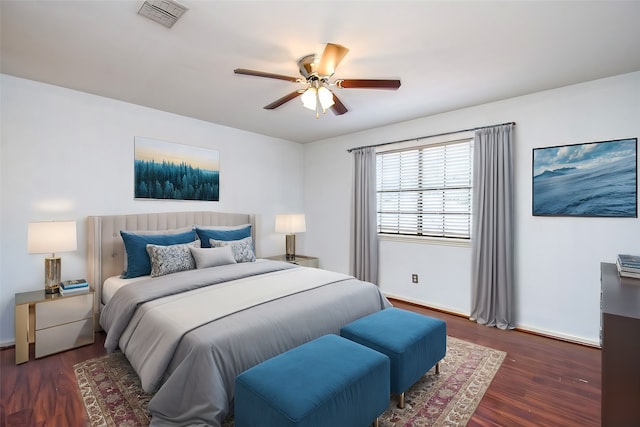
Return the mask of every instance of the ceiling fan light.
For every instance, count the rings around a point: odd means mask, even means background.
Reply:
[[[324,87],[320,87],[319,89],[318,87],[318,98],[323,109],[324,110],[325,110],[334,105],[333,93],[331,91]]]
[[[310,87],[302,94],[301,98],[304,107],[315,111],[316,107],[316,89],[312,87]]]

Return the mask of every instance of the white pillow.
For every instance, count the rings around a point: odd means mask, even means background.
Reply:
[[[236,263],[233,253],[230,246],[222,246],[224,247],[201,248],[193,247],[189,247],[191,254],[195,260],[196,268],[199,269],[219,266]]]

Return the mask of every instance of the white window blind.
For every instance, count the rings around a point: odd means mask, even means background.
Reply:
[[[377,153],[377,210],[378,232],[382,234],[443,237],[448,238],[469,239],[471,234],[472,196],[472,139],[441,144]]]

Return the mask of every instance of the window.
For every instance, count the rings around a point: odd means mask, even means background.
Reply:
[[[464,239],[469,239],[471,234],[472,180],[473,149],[472,138],[433,145],[428,145],[377,153],[377,211],[378,233],[389,235],[401,235]]]

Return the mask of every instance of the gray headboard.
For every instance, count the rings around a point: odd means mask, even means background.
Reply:
[[[252,236],[255,246],[256,232],[255,215],[204,211],[192,212],[148,213],[124,215],[89,216],[87,222],[87,279],[95,291],[95,302],[94,307],[96,319],[95,325],[99,325],[99,312],[101,308],[102,283],[109,277],[121,274],[124,268],[125,253],[123,240],[120,235],[120,230],[137,231],[161,231],[197,225],[205,226],[218,225],[226,226],[248,224],[252,224]]]

